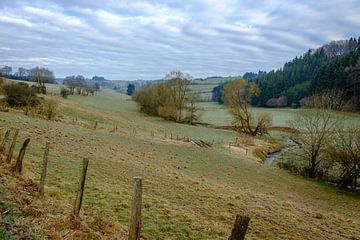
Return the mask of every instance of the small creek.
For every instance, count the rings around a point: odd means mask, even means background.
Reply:
[[[295,149],[299,147],[299,144],[290,138],[286,141],[286,143],[285,147],[284,147],[280,150],[270,154],[268,154],[264,162],[265,165],[270,166],[271,166],[274,160],[286,152],[290,150]]]

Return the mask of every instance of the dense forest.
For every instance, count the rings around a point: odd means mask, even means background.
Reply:
[[[257,106],[264,106],[275,107],[274,103],[277,98],[284,97],[288,98],[285,106],[297,106],[302,99],[327,89],[336,89],[344,93],[344,99],[356,103],[360,95],[360,77],[359,73],[360,63],[360,39],[351,38],[350,40],[334,41],[315,50],[310,50],[301,57],[295,57],[292,61],[285,63],[282,69],[272,71],[257,77],[251,80],[257,83],[262,93],[253,99],[252,103]]]
[[[334,41],[317,49],[309,50],[303,55],[292,60],[284,64],[283,68],[266,73],[261,71],[254,73],[249,72],[244,74],[243,79],[257,83],[261,93],[259,96],[255,96],[252,100],[253,106],[282,107],[290,106],[295,107],[300,105],[302,99],[303,99],[327,89],[335,89],[343,92],[343,99],[348,110],[355,111],[360,111],[360,39],[352,38],[348,40]],[[213,100],[222,103],[222,94],[221,96],[222,84],[213,89]]]

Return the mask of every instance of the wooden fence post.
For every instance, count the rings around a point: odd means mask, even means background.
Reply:
[[[9,150],[6,161],[8,163],[10,163],[12,158],[13,152],[16,144],[16,140],[19,132],[19,129],[16,129],[15,134],[13,138],[12,143]]]
[[[88,158],[84,158],[83,161],[83,168],[81,173],[80,180],[77,193],[76,199],[74,205],[73,213],[75,217],[79,217],[79,214],[81,207],[83,196],[85,184],[86,175],[88,166],[89,160]]]
[[[40,196],[44,196],[44,192],[45,180],[47,172],[47,168],[48,158],[50,142],[46,142],[44,155],[43,158],[41,173],[41,175],[39,187],[39,192]]]
[[[131,209],[131,216],[129,232],[129,236],[128,240],[138,240],[140,239],[141,221],[141,215],[142,195],[142,177],[135,177],[133,178],[134,184],[134,190]]]
[[[10,134],[10,130],[8,129],[5,133],[5,134],[0,146],[0,151],[6,152],[5,151],[5,146],[7,141]]]
[[[29,145],[30,140],[29,138],[25,140],[22,146],[22,148],[21,148],[17,159],[16,162],[14,169],[14,173],[17,174],[21,174],[22,170],[22,166],[23,160],[28,143]]]
[[[248,216],[242,216],[238,214],[236,217],[236,219],[232,230],[231,235],[228,239],[229,240],[242,240],[246,237],[245,236],[248,226],[250,219]]]

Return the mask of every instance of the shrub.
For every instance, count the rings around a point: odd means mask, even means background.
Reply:
[[[60,91],[60,93],[61,97],[65,98],[69,97],[67,96],[70,95],[70,90],[66,88],[62,87]]]
[[[26,83],[9,83],[4,86],[4,89],[5,99],[8,104],[13,107],[16,106],[34,106],[38,104],[39,103],[39,99],[36,94],[36,91]]]
[[[56,116],[56,114],[59,104],[58,100],[55,99],[55,98],[51,98],[48,100],[46,100],[40,105],[38,109],[38,113],[46,118],[46,119],[51,120]]]
[[[44,85],[33,85],[30,87],[34,89],[36,93],[41,94],[45,94],[47,93],[46,86]]]

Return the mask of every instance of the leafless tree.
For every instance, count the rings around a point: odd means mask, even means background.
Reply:
[[[315,178],[319,172],[319,168],[324,159],[323,154],[327,142],[333,135],[334,130],[337,126],[339,122],[333,110],[338,108],[341,102],[340,93],[332,91],[326,91],[308,98],[305,104],[305,107],[299,110],[295,117],[291,122],[292,127],[297,130],[294,138],[300,143],[301,147],[297,152],[306,162],[306,172],[310,178]]]
[[[241,79],[232,81],[224,85],[223,90],[223,96],[224,102],[228,108],[233,117],[233,122],[235,129],[239,132],[245,133],[253,136],[266,133],[268,128],[271,123],[271,117],[264,115],[260,115],[256,120],[251,110],[250,102],[252,97],[259,94],[259,89],[255,83],[249,83]]]

